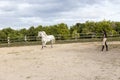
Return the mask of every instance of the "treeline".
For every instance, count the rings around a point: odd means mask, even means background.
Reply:
[[[67,39],[68,37],[69,36],[74,37],[75,35],[80,36],[83,34],[83,35],[85,34],[89,34],[87,35],[92,34],[99,35],[101,34],[103,29],[104,29],[108,32],[106,33],[110,35],[115,35],[120,34],[120,22],[116,22],[103,20],[104,21],[97,22],[91,21],[87,21],[84,23],[76,23],[75,25],[69,26],[68,25],[64,23],[56,24],[57,25],[44,26],[40,25],[36,27],[32,26],[28,29],[24,28],[25,29],[16,30],[9,27],[7,28],[3,28],[5,29],[0,30],[0,39],[4,39],[8,37],[9,36],[11,38],[15,38],[19,37],[18,38],[22,37],[26,35],[27,36],[37,36],[39,31],[44,31],[48,34],[51,34],[55,36],[61,36],[62,39]]]

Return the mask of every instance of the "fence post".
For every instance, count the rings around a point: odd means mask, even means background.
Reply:
[[[10,37],[7,37],[8,47],[10,44]]]
[[[76,42],[78,38],[78,34],[76,33],[75,33],[75,40]]]
[[[26,34],[24,38],[25,42],[27,42],[27,38]]]

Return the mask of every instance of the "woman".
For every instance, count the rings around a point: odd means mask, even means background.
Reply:
[[[104,45],[106,47],[106,51],[108,51],[108,46],[106,40],[107,42],[107,34],[105,30],[103,30],[103,40],[102,51],[104,50]]]

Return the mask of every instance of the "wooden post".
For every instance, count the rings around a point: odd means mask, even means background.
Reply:
[[[10,44],[10,37],[7,37],[8,47]]]
[[[76,32],[75,35],[75,41],[77,41],[78,36]]]
[[[27,38],[26,34],[24,38],[25,42],[27,42]]]

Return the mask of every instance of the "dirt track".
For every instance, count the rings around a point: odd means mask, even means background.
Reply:
[[[118,49],[116,46],[112,47],[110,47],[110,49],[107,53],[106,51],[102,52],[100,50],[101,47],[100,44],[94,43],[72,43],[70,44],[56,44],[55,43],[54,48],[50,48],[50,45],[48,45],[46,49],[41,50],[41,45],[33,46],[14,47],[4,48],[0,48],[0,80],[120,80],[120,46]],[[108,44],[120,44],[120,42],[112,42]]]

